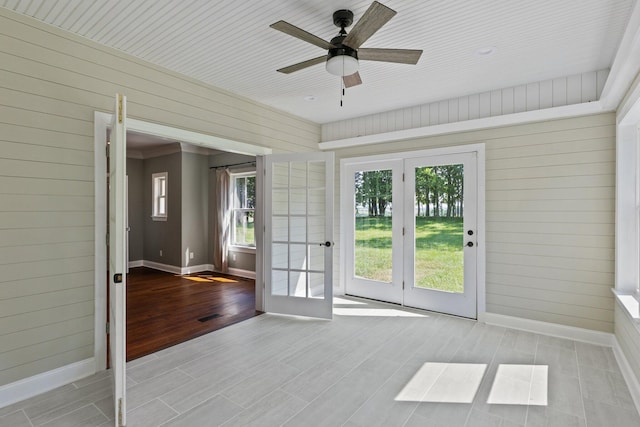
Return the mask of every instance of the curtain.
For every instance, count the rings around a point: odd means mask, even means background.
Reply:
[[[232,212],[231,214],[230,191],[230,175],[228,169],[216,169],[216,182],[215,186],[216,190],[215,201],[215,210],[217,217],[214,224],[213,247],[213,261],[215,270],[224,273],[228,272],[228,250],[230,238]]]

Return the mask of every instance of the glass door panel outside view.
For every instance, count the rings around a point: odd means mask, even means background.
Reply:
[[[464,288],[463,247],[463,164],[415,168],[414,226],[415,230],[415,287],[462,293]],[[393,212],[392,181],[393,175],[391,170],[357,171],[354,176],[355,192],[355,276],[385,283],[392,282],[392,232]]]

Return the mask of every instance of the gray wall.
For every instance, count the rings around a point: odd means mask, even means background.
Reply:
[[[208,192],[208,160],[206,155],[182,152],[182,181],[181,185],[182,227],[181,237],[182,259],[182,267],[212,263],[208,255],[209,237],[208,219],[209,213]],[[184,255],[187,253],[193,253],[193,260]]]
[[[144,259],[144,203],[143,205],[144,197],[143,186],[144,168],[143,159],[127,158],[128,192],[128,218],[130,231],[129,232],[129,261],[136,261]]]
[[[143,207],[144,211],[144,260],[181,267],[182,262],[181,231],[182,233],[181,184],[182,171],[181,152],[144,160],[144,175],[143,179],[144,199]],[[152,173],[168,172],[168,189],[167,196],[168,200],[167,221],[153,221],[152,216]]]

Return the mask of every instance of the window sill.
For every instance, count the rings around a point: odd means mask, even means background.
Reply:
[[[241,246],[236,246],[233,245],[229,246],[229,251],[231,251],[241,253],[245,253],[254,254],[256,253],[256,249],[255,247]]]
[[[633,322],[636,328],[640,333],[640,302],[635,294],[628,293],[622,292],[612,289],[618,303],[623,310],[631,321]]]

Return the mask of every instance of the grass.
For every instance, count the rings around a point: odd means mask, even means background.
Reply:
[[[418,217],[416,221],[415,286],[422,288],[428,288],[451,292],[463,292],[464,287],[463,278],[463,225],[462,218],[428,218]],[[392,236],[391,227],[391,218],[357,218],[355,236],[355,271],[357,276],[384,282],[391,282],[391,260],[392,256],[391,243]]]

